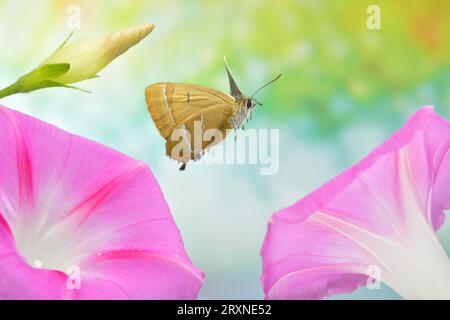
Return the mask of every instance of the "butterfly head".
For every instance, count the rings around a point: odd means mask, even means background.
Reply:
[[[252,110],[258,105],[263,105],[255,99],[251,97],[245,97],[245,106],[247,110]]]

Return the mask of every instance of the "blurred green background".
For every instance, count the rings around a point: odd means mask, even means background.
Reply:
[[[205,299],[262,298],[260,249],[271,213],[294,202],[354,163],[387,138],[419,107],[432,103],[443,116],[450,116],[450,1],[365,1],[284,0],[272,1],[74,1],[0,1],[0,86],[4,87],[35,67],[53,51],[70,32],[67,27],[68,9],[74,4],[81,9],[81,29],[76,31],[73,40],[88,36],[105,35],[124,28],[150,22],[157,26],[152,34],[101,72],[102,77],[77,84],[93,92],[89,94],[63,89],[49,89],[2,99],[2,104],[37,117],[69,131],[103,143],[148,163],[160,183],[184,239],[187,250],[194,263],[206,272],[205,283],[199,297]],[[185,172],[179,172],[176,164],[164,156],[164,143],[149,117],[144,98],[144,88],[153,82],[170,81],[194,83],[228,91],[228,84],[222,60],[223,53],[226,57],[243,92],[248,94],[280,72],[284,75],[278,82],[261,93],[257,99],[263,102],[247,128],[280,128],[280,169],[277,175],[261,176],[258,165],[190,165]],[[355,293],[334,298],[399,298],[389,287],[382,286],[381,290],[358,289]],[[366,27],[367,7],[376,3],[381,9],[381,30],[370,30]],[[439,233],[448,253],[450,249],[450,227],[448,222]]]

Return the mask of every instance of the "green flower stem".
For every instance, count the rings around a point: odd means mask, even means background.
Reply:
[[[17,82],[1,90],[0,91],[0,99],[5,97],[8,96],[18,93],[21,93],[20,88],[17,84]]]

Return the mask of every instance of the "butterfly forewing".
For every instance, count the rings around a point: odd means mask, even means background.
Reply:
[[[232,115],[236,113],[237,104],[235,99],[231,96],[227,94],[216,90],[201,86],[189,84],[171,83],[159,83],[149,86],[146,90],[146,100],[151,115],[159,131],[166,141],[166,153],[174,159],[185,163],[190,160],[199,158],[203,150],[222,141],[222,139],[204,140],[202,135],[195,140],[195,135],[201,135],[209,129],[216,129],[222,132],[222,138],[224,138],[232,126],[229,120]],[[190,150],[189,154],[174,152],[174,147],[181,142],[187,144],[188,151]],[[176,129],[186,130],[189,134],[180,134],[176,135],[179,139],[173,139],[172,135]],[[197,125],[197,130],[193,130],[195,125]],[[200,144],[194,142],[200,140]]]

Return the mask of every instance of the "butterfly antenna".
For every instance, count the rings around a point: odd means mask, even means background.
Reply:
[[[253,99],[254,96],[263,89],[274,82],[280,78],[282,74],[279,74],[278,76],[264,85],[257,90],[251,97]],[[262,105],[259,103],[258,103],[258,104]],[[256,99],[255,101],[257,102]]]

